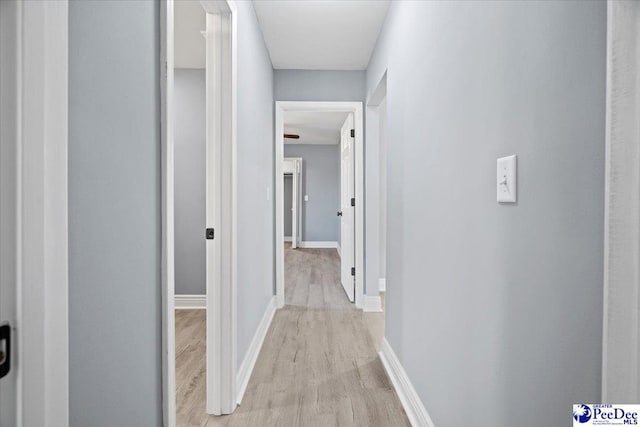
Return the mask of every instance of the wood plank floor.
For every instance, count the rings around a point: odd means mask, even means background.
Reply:
[[[205,310],[176,310],[176,357],[178,426],[285,426],[409,426],[408,420],[377,355],[378,342],[381,338],[380,314],[363,314],[349,303],[340,284],[339,257],[334,249],[292,249],[285,247],[285,260],[286,306],[276,312],[241,405],[232,415],[220,417],[207,416],[205,412]]]

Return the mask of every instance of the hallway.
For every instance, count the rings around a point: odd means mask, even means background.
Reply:
[[[222,417],[207,417],[205,409],[205,373],[204,364],[205,310],[177,310],[176,315],[176,353],[178,426],[321,426],[346,425],[369,426],[399,426],[410,425],[377,355],[375,342],[381,339],[381,333],[366,326],[380,322],[356,309],[348,302],[339,282],[340,258],[334,249],[292,249],[287,245],[285,250],[286,298],[287,305],[276,313],[242,402],[233,415]]]

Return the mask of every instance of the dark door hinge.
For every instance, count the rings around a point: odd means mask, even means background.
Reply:
[[[354,207],[355,207],[355,198],[351,198],[351,206]]]
[[[209,240],[213,240],[215,235],[214,228],[207,228],[206,231],[206,239]]]
[[[355,267],[352,267],[351,270],[351,275],[354,276],[355,276]]]
[[[355,136],[355,129],[351,129],[350,134],[353,139]]]

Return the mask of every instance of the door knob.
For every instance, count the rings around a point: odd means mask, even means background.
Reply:
[[[341,217],[342,215],[342,211],[338,211],[337,214],[337,216]]]

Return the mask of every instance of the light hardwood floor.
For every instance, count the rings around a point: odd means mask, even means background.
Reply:
[[[177,310],[176,315],[176,353],[178,426],[305,426],[409,426],[408,420],[377,355],[382,331],[380,314],[363,314],[349,303],[340,284],[339,257],[334,249],[291,249],[288,245],[285,250],[285,292],[286,306],[276,312],[242,402],[233,415],[219,417],[207,416],[205,409],[205,310]]]

